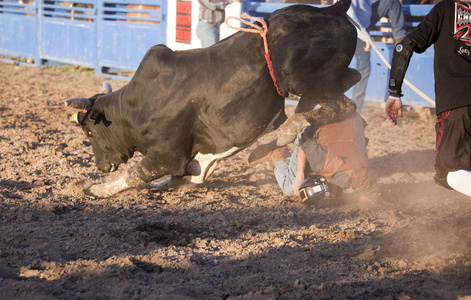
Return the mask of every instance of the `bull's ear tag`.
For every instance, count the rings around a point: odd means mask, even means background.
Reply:
[[[77,123],[79,123],[78,118],[78,112],[77,112],[75,113],[70,117]]]

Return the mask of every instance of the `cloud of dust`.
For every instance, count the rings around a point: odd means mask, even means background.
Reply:
[[[433,178],[435,171],[433,166],[434,158],[434,149],[425,150],[419,148],[401,153],[388,154],[371,159],[372,172],[378,183],[381,193],[382,201],[388,205],[393,213],[389,215],[384,214],[385,222],[388,226],[382,241],[382,253],[387,257],[409,260],[419,260],[429,257],[443,258],[462,255],[468,252],[471,241],[471,219],[467,212],[471,211],[471,199],[455,191],[448,190],[436,184]]]

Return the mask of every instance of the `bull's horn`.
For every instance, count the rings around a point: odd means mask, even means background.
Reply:
[[[70,107],[78,109],[87,109],[91,107],[92,107],[92,103],[89,99],[82,97],[77,97],[79,98],[75,98],[67,100],[64,103],[66,107],[70,106]]]
[[[108,94],[112,92],[112,87],[110,83],[106,81],[105,80],[102,84],[102,87],[99,93],[102,94]]]

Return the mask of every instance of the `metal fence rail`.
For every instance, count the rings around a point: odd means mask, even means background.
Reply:
[[[0,1],[0,53],[11,56],[16,56],[28,58],[32,61],[38,61],[38,47],[37,34],[38,30],[37,21],[37,11],[35,1],[18,1]]]
[[[132,0],[128,1],[118,0],[110,1],[100,1],[98,9],[98,30],[99,64],[98,68],[101,70],[111,67],[131,70],[136,69],[139,63],[148,49],[154,45],[159,44],[164,44],[166,41],[166,30],[164,17],[166,9],[165,1],[159,0]]]
[[[26,58],[27,62],[32,62],[36,65],[41,65],[48,61],[77,65],[94,68],[97,74],[112,69],[135,70],[148,49],[154,45],[166,43],[166,25],[165,21],[166,7],[166,0],[75,0],[71,1],[59,0],[0,0],[0,54],[9,56]]]
[[[96,0],[74,0],[74,2],[64,1],[53,1],[43,0],[39,2],[39,13],[38,15],[40,31],[39,46],[39,57],[43,60],[50,60],[93,68],[96,66],[97,57],[96,36],[97,29],[95,12],[96,10]]]

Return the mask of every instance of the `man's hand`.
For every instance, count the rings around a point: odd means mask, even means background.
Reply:
[[[292,188],[294,193],[294,195],[299,196],[299,189],[300,185],[305,181],[304,176],[296,176],[296,177],[292,184]]]
[[[401,99],[397,98],[389,98],[386,103],[386,108],[385,106],[386,114],[386,115],[388,119],[393,125],[397,125],[397,116],[402,117],[402,103]]]
[[[368,38],[365,43],[364,51],[367,52],[369,52],[371,49],[372,44],[370,42]]]
[[[303,150],[301,146],[299,146],[297,150],[297,161],[296,174],[295,179],[292,184],[292,188],[294,193],[294,195],[299,196],[299,189],[300,185],[304,182],[305,178],[306,162],[306,155]]]

